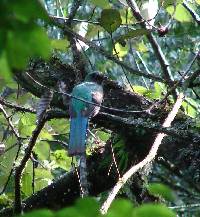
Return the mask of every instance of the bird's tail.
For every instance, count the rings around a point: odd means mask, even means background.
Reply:
[[[85,152],[86,148],[86,138],[88,123],[88,117],[84,117],[80,114],[79,114],[75,117],[71,118],[70,123],[70,134],[68,152],[69,156],[79,155]]]

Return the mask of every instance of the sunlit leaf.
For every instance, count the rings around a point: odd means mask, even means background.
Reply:
[[[186,98],[184,102],[183,101],[182,105],[184,109],[185,114],[193,118],[195,118],[197,114],[197,109],[199,106],[199,105],[196,101],[191,98]]]
[[[147,90],[148,89],[142,86],[138,86],[134,85],[133,87],[134,91],[135,92],[142,95],[145,93],[146,93]]]
[[[192,20],[192,18],[190,14],[185,8],[182,4],[178,4],[175,8],[175,12],[174,17],[175,19],[181,22],[191,22]],[[174,12],[174,7],[172,6],[168,6],[170,7],[166,7],[168,8],[166,9],[168,13],[172,15]]]
[[[51,153],[51,160],[54,161],[55,161],[55,166],[56,168],[59,167],[67,171],[67,169],[68,171],[71,165],[71,160],[68,156],[66,150],[62,149],[63,150],[56,150],[55,152]]]
[[[128,45],[124,46],[123,47],[120,43],[116,43],[115,45],[115,49],[113,49],[113,55],[115,55],[119,57],[125,57],[123,56],[127,55],[128,51]]]
[[[148,51],[148,49],[144,43],[142,42],[141,42],[137,44],[136,43],[135,47],[137,51],[144,53]]]
[[[34,151],[37,155],[40,160],[44,160],[49,158],[48,157],[50,156],[50,147],[48,143],[49,142],[42,141],[40,142],[39,142],[35,145],[34,150]]]

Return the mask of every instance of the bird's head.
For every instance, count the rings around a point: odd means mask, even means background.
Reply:
[[[103,80],[104,77],[102,73],[98,71],[93,71],[95,72],[91,72],[86,75],[85,80],[86,81],[91,82],[95,82],[99,84],[102,84]]]

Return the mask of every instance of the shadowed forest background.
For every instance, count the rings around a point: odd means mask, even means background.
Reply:
[[[0,217],[13,216],[25,212],[24,216],[59,217],[66,216],[91,217],[103,215],[121,217],[125,216],[146,217],[200,216],[200,87],[200,0],[158,0],[140,1],[126,0],[20,0],[0,0],[0,176]],[[74,86],[84,81],[85,76],[92,71],[99,71],[97,78],[103,81],[104,99],[99,114],[90,120],[87,144],[87,176],[89,196],[77,201],[82,193],[79,174],[79,159],[68,157],[69,128],[70,124],[69,109],[70,94]],[[111,208],[107,202],[120,180],[122,184],[111,202]],[[157,145],[157,149],[152,148],[159,134],[165,136]],[[169,125],[164,124],[171,111],[175,114]],[[177,102],[181,102],[177,112],[173,112]],[[131,168],[135,169],[130,176],[126,173]],[[148,10],[152,13],[148,19],[146,14]],[[137,170],[134,166],[144,162]],[[25,214],[33,210],[32,214]]]

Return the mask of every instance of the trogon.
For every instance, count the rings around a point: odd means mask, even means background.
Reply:
[[[101,77],[99,72],[92,72],[87,75],[84,82],[79,84],[74,87],[72,91],[69,109],[70,117],[70,134],[68,152],[69,156],[80,155],[86,152],[86,142],[88,125],[89,119],[95,116],[99,112],[100,108],[103,98],[103,89],[101,85],[102,81],[102,77]]]

